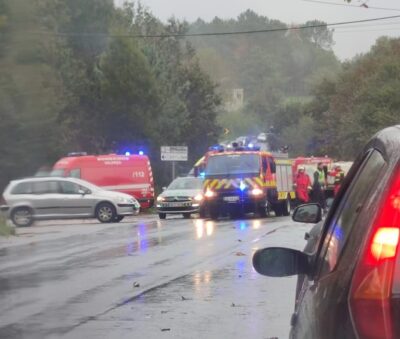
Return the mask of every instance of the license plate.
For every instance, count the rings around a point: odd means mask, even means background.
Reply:
[[[228,197],[224,197],[223,200],[227,202],[235,202],[239,201],[239,196],[226,196]]]
[[[168,207],[184,207],[185,205],[185,203],[183,202],[169,202],[171,203],[166,203],[165,206]]]

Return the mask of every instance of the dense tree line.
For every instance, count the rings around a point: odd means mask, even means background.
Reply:
[[[195,37],[190,40],[198,51],[201,64],[219,85],[220,94],[228,101],[233,88],[239,88],[244,90],[244,107],[233,111],[228,108],[219,118],[221,125],[231,131],[231,138],[245,134],[255,134],[259,132],[265,132],[272,127],[282,135],[284,128],[297,123],[300,117],[294,115],[291,108],[295,103],[299,103],[309,99],[312,84],[322,78],[334,76],[340,70],[340,63],[330,48],[333,44],[332,31],[321,21],[311,21],[298,25],[321,26],[316,28],[300,29],[258,14],[249,10],[239,15],[236,19],[223,20],[217,17],[210,22],[205,22],[200,19],[190,25],[190,32],[195,33],[252,31],[273,29],[284,29],[283,31],[248,34],[239,34],[231,36],[217,36]]]
[[[159,145],[189,145],[191,164],[206,150],[208,145],[217,142],[220,129],[216,121],[220,99],[210,78],[200,67],[194,48],[181,38],[161,38],[141,39],[130,37],[136,34],[156,33],[160,35],[167,33],[183,33],[187,31],[187,25],[176,20],[163,24],[148,11],[139,5],[128,4],[121,8],[116,8],[111,0],[64,1],[60,0],[7,1],[0,0],[0,120],[0,146],[3,159],[0,176],[0,188],[13,178],[32,174],[43,165],[50,165],[60,157],[71,151],[87,151],[91,153],[145,149],[151,156],[160,184],[169,180],[169,169],[159,159]]]

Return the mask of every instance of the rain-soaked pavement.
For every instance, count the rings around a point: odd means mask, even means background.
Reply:
[[[218,222],[196,219],[187,220],[174,218],[161,221],[151,216],[140,216],[127,222],[104,226],[93,223],[35,226],[30,229],[32,239],[8,246],[4,241],[0,243],[0,338],[200,338],[222,338],[288,338],[289,322],[293,307],[295,278],[269,278],[258,275],[251,266],[251,257],[255,250],[267,246],[286,246],[300,249],[304,247],[303,234],[311,228],[305,225],[295,224],[288,218],[249,219],[236,221],[222,220]]]

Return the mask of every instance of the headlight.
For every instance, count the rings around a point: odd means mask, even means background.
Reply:
[[[132,199],[123,197],[118,197],[117,200],[119,203],[132,203]]]
[[[161,202],[165,200],[165,198],[161,196],[158,196],[157,199],[158,202]]]
[[[251,192],[252,195],[255,196],[259,196],[264,194],[264,192],[259,188],[254,188]]]
[[[202,201],[203,199],[203,195],[202,194],[198,194],[192,199],[198,202]]]
[[[216,196],[216,193],[215,192],[211,190],[207,190],[204,195],[206,198],[212,198]]]

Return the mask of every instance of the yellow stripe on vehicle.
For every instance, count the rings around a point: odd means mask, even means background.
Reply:
[[[266,181],[265,186],[266,187],[276,187],[277,185],[276,186],[276,181],[272,180],[268,181]]]
[[[227,185],[226,184],[228,180],[226,179],[221,179],[223,180],[219,180],[218,184],[216,185],[216,189],[218,190],[222,188],[223,185]]]
[[[240,179],[231,179],[230,182],[233,187],[238,188],[239,188],[240,184]]]
[[[262,179],[258,177],[255,177],[254,180],[259,186],[261,189],[264,185],[264,183]]]
[[[290,194],[291,199],[295,199],[296,197],[296,193],[293,191],[291,191]]]
[[[218,179],[214,179],[210,184],[210,188],[213,189],[215,188],[218,183]]]
[[[251,178],[246,178],[244,179],[245,181],[249,186],[249,187],[254,188],[255,186],[255,185]]]
[[[288,192],[278,192],[278,200],[286,200],[288,195]]]

